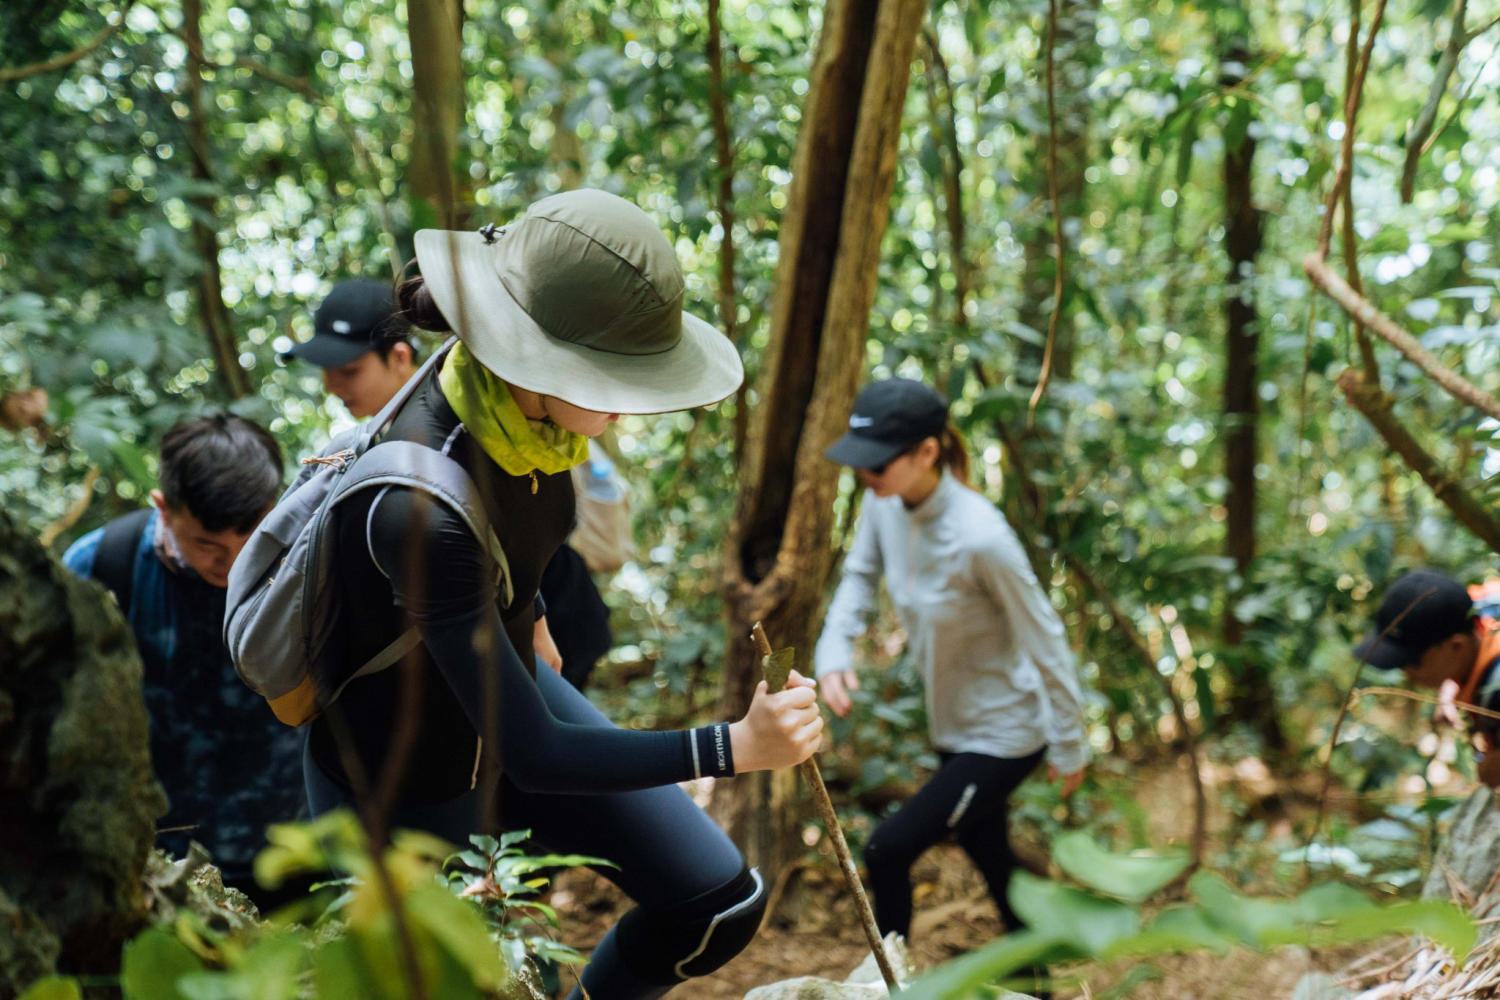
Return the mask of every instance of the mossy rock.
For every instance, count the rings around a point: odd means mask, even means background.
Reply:
[[[141,875],[154,837],[154,820],[165,812],[167,800],[151,772],[140,664],[130,630],[102,586],[75,578],[24,528],[0,510],[0,817],[0,921],[8,930],[0,939],[0,996],[14,995],[38,977],[54,972],[109,975],[118,969],[121,943],[145,921]]]

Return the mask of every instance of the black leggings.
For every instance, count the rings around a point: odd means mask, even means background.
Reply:
[[[874,897],[877,923],[882,934],[896,931],[909,938],[912,909],[910,869],[920,855],[952,833],[983,875],[1007,931],[1023,926],[1007,902],[1007,887],[1016,864],[1007,829],[1009,797],[1041,761],[1044,750],[1019,758],[1002,758],[973,753],[941,753],[941,766],[928,783],[876,828],[863,852]]]
[[[735,844],[676,786],[610,794],[558,795],[522,791],[502,778],[500,798],[501,822],[505,829],[531,829],[535,846],[552,852],[585,854],[609,860],[620,867],[594,869],[617,885],[636,903],[601,940],[580,978],[590,1000],[653,1000],[690,976],[707,974],[734,957],[753,937],[763,912],[766,893],[757,872],[748,871]],[[435,806],[396,809],[390,825],[425,829],[458,844],[466,844],[468,834],[477,828],[478,796],[474,792]],[[611,726],[610,722],[568,683],[543,665],[537,671],[537,685],[549,708],[559,720],[580,725]],[[315,815],[349,802],[350,796],[307,755],[305,762],[310,805]]]

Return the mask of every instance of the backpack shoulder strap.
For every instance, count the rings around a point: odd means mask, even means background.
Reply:
[[[111,521],[103,530],[96,554],[92,576],[113,593],[122,613],[128,616],[131,602],[135,556],[146,528],[155,512],[152,508],[145,508]]]
[[[359,490],[380,485],[394,485],[414,487],[430,494],[450,507],[463,521],[495,562],[503,601],[508,605],[514,597],[508,562],[471,477],[457,461],[435,449],[419,443],[405,440],[388,440],[374,446],[357,458],[338,484],[336,502]]]

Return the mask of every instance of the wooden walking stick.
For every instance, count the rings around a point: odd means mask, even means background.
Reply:
[[[810,757],[798,766],[813,793],[814,803],[831,837],[845,881],[855,900],[865,933],[889,993],[893,995],[900,993],[898,981],[882,942],[867,895],[860,879],[815,757]],[[752,629],[751,638],[762,658],[763,675],[771,692],[779,692],[785,688],[795,657],[795,649],[773,650],[761,622],[756,622]]]

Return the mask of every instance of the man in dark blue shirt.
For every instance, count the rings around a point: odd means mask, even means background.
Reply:
[[[250,869],[269,823],[294,819],[305,812],[300,758],[304,732],[280,724],[264,701],[238,680],[221,638],[228,571],[254,527],[275,501],[282,483],[282,454],[271,436],[260,425],[222,412],[176,424],[163,438],[159,489],[151,491],[152,508],[129,514],[79,538],[65,553],[63,563],[77,575],[101,581],[114,594],[134,634],[144,667],[143,693],[150,720],[150,749],[153,766],[170,802],[169,813],[159,821],[157,845],[176,856],[185,855],[189,839],[205,844],[228,883],[264,903],[270,898],[256,889]]]

